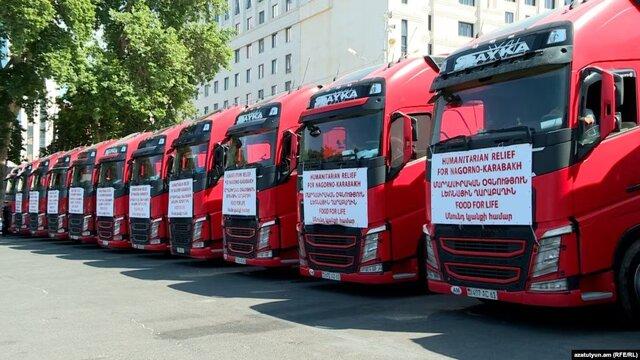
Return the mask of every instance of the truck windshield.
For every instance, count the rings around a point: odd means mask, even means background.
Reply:
[[[16,192],[20,192],[21,193],[25,191],[25,176],[19,176],[17,179]]]
[[[161,176],[162,168],[162,155],[154,155],[150,156],[144,156],[135,158],[133,162],[132,181],[136,183],[149,182],[154,182],[160,180]]]
[[[200,143],[200,144],[180,146],[176,148],[176,156],[174,162],[174,169],[179,173],[185,172],[198,173],[206,173],[206,168],[207,152],[208,148],[207,143]]]
[[[59,190],[64,188],[66,184],[65,185],[66,171],[68,170],[61,168],[57,169],[54,169],[51,171],[49,183],[49,189],[54,190]]]
[[[117,161],[108,161],[104,162],[100,165],[99,178],[98,186],[103,187],[119,187],[123,185],[123,179],[124,161],[119,160]]]
[[[254,134],[232,135],[230,139],[227,143],[228,149],[226,165],[226,169],[241,168],[248,165],[255,165],[266,166],[274,164],[277,130],[270,131]]]
[[[42,176],[41,171],[37,171],[35,174],[31,175],[32,177],[30,186],[30,190],[33,191],[38,191],[42,190],[45,186],[42,186]]]
[[[74,165],[72,172],[72,182],[71,187],[78,187],[83,189],[88,190],[92,188],[93,176],[93,165],[84,164],[82,165]]]
[[[300,148],[300,158],[302,162],[313,161],[340,161],[346,159],[369,159],[380,155],[380,148],[382,121],[382,112],[377,113],[317,123],[307,123],[303,131]]]
[[[568,67],[558,69],[524,77],[517,78],[463,90],[451,92],[444,91],[442,95],[438,97],[435,113],[433,139],[433,144],[458,136],[472,136],[480,133],[517,127],[527,127],[534,133],[543,133],[567,127],[567,105],[569,80]]]

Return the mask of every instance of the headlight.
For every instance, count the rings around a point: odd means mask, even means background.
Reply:
[[[364,246],[362,254],[361,262],[364,263],[376,259],[378,250],[378,244],[380,240],[380,236],[386,227],[379,229],[373,229],[368,232],[370,232],[378,230],[378,232],[368,234],[365,238]]]
[[[156,219],[151,223],[150,234],[150,239],[154,239],[159,237],[159,227],[161,223],[161,219]]]
[[[121,229],[121,225],[123,218],[118,218],[114,220],[113,233],[115,235],[121,234],[120,233]]]
[[[201,218],[196,220],[195,221],[193,230],[192,241],[195,241],[193,242],[200,240],[202,237],[202,233],[203,225],[206,220],[206,218]]]
[[[536,277],[556,272],[558,269],[559,258],[561,242],[561,236],[547,238],[541,240],[533,270],[532,277]]]
[[[272,226],[264,226],[259,230],[258,250],[264,249],[269,247],[269,241],[270,237],[271,229]]]
[[[64,220],[66,216],[66,214],[62,214],[58,216],[58,230],[60,230],[64,228]]]
[[[91,216],[90,215],[83,217],[83,226],[82,224],[83,232],[88,231],[89,227],[89,222],[91,218]]]
[[[37,220],[37,224],[39,228],[43,226],[45,217],[45,215],[41,213],[42,214],[38,214]]]

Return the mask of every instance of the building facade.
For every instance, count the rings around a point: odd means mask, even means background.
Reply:
[[[56,100],[59,94],[59,90],[54,81],[46,80],[47,100],[41,103],[39,107],[34,112],[32,119],[34,121],[29,121],[27,114],[22,108],[18,116],[19,122],[24,131],[22,132],[23,142],[23,149],[20,156],[27,161],[31,161],[38,158],[42,155],[44,149],[52,143],[54,136],[53,122],[51,119],[58,111]]]
[[[563,6],[566,0],[263,0],[230,0],[227,13],[217,16],[217,20],[221,27],[235,29],[238,35],[229,43],[234,53],[228,70],[223,70],[210,82],[201,86],[194,101],[199,116],[234,104],[247,105],[305,84],[326,84],[335,78],[361,68],[395,61],[404,56],[450,53],[476,36],[490,32],[513,22]]]

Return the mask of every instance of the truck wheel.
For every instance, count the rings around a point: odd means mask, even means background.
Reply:
[[[621,305],[626,315],[626,320],[631,323],[637,323],[640,319],[640,241],[636,241],[626,252],[624,256],[617,275],[617,279],[619,299]]]

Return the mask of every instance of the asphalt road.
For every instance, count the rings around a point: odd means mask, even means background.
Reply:
[[[228,265],[221,262],[203,262],[131,251],[110,251],[64,241],[10,237],[0,237],[0,359],[364,359],[399,359],[434,358],[486,359],[497,358],[520,359],[570,359],[570,349],[640,348],[640,332],[622,328],[610,307],[573,310],[551,310],[481,304],[475,300],[452,296],[422,295],[407,287],[370,287],[302,279],[293,271],[278,271]]]

